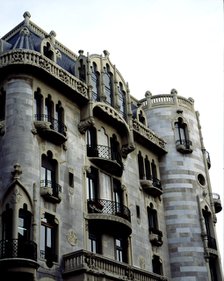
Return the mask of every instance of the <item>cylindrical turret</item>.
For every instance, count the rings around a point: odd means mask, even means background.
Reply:
[[[204,161],[204,149],[200,133],[200,126],[198,120],[198,115],[194,108],[194,102],[192,98],[187,99],[177,95],[176,90],[172,90],[170,95],[161,95],[153,96],[147,92],[144,104],[149,127],[167,142],[166,146],[168,153],[160,159],[160,173],[164,191],[163,196],[170,262],[172,280],[178,281],[185,280],[206,280],[212,271],[210,250],[217,250],[211,243],[215,237],[213,223],[215,218],[213,203],[211,199],[210,183],[209,179],[207,162]],[[206,208],[212,219],[210,226],[206,225],[203,208]],[[204,232],[201,223],[203,220],[204,227],[207,231],[202,239]],[[219,272],[216,265],[216,271]]]

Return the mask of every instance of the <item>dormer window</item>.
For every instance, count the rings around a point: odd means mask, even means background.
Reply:
[[[43,54],[48,58],[52,60],[54,60],[54,51],[53,53],[52,48],[49,42],[47,42],[45,46],[43,48]]]

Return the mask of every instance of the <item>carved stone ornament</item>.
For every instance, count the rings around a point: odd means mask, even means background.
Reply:
[[[15,187],[14,191],[12,192],[10,201],[12,204],[19,203],[22,197],[22,194],[20,192],[19,187]]]
[[[70,245],[75,246],[77,243],[77,236],[74,230],[72,229],[71,228],[68,232],[67,237],[67,239]]]
[[[14,166],[14,170],[11,172],[14,180],[17,179],[19,179],[21,174],[22,174],[22,170],[20,164],[16,163]]]
[[[93,126],[94,126],[95,122],[93,117],[88,118],[87,120],[81,121],[80,122],[78,125],[79,132],[82,134],[84,134],[88,128],[89,128]]]
[[[141,269],[145,269],[145,261],[144,257],[140,256],[139,259],[139,264]]]

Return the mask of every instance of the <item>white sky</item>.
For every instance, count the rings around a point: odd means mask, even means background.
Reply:
[[[144,97],[147,90],[154,94],[168,94],[174,87],[178,92],[178,94],[187,98],[192,97],[195,101],[195,109],[199,111],[205,146],[210,154],[212,165],[210,171],[211,182],[213,191],[221,194],[223,210],[224,210],[223,193],[223,77],[223,0],[63,0],[9,0],[5,1],[0,0],[1,19],[0,24],[0,38],[23,20],[23,13],[28,10],[31,14],[31,20],[48,33],[53,29],[57,34],[56,39],[77,54],[80,49],[90,53],[102,54],[105,49],[110,52],[110,60],[115,65],[129,85],[131,95],[140,99]],[[223,238],[223,211],[217,215],[218,221],[216,226],[222,258],[224,253]]]

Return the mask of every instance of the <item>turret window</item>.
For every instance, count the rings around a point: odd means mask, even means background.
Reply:
[[[119,110],[123,118],[124,117],[125,119],[126,115],[126,93],[124,92],[122,83],[119,83],[118,90],[118,98]]]
[[[160,257],[156,255],[153,255],[152,264],[153,273],[155,273],[161,275],[163,274],[162,263]]]
[[[181,117],[179,117],[177,122],[175,122],[175,128],[176,146],[178,151],[184,153],[191,153],[192,151],[192,143],[190,139],[189,138],[188,126],[187,125]]]

